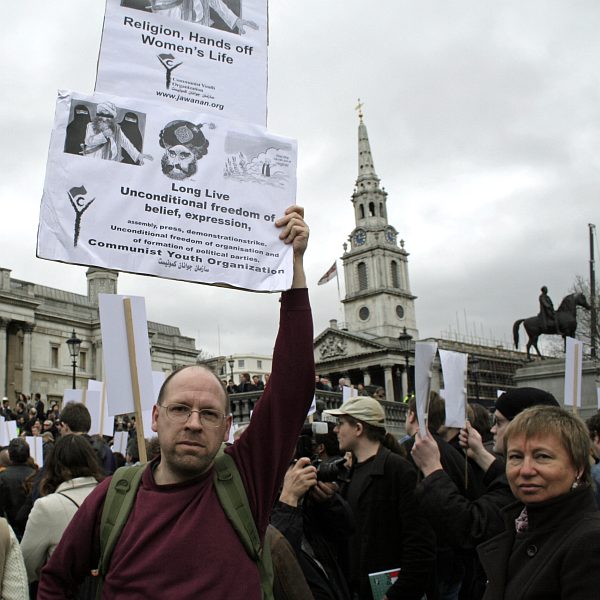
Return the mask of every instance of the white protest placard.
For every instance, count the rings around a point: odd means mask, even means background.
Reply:
[[[353,397],[357,397],[358,395],[358,390],[350,386],[345,386],[345,384],[342,388],[342,395],[343,403],[344,403],[349,400]]]
[[[314,395],[310,406],[308,411],[307,416],[308,417],[312,416],[316,411],[317,407],[316,406],[316,395]]]
[[[230,428],[227,443],[232,444],[235,442],[235,433],[239,427],[234,423],[233,422]]]
[[[88,390],[101,392],[101,402],[102,408],[100,428],[102,435],[112,437],[114,432],[114,415],[110,415],[108,409],[108,404],[106,396],[106,387],[102,381],[96,380],[88,380]]]
[[[152,409],[142,411],[142,420],[144,435],[144,439],[149,439],[157,435],[156,433],[152,431]]]
[[[30,456],[39,467],[42,468],[44,463],[43,458],[43,440],[41,436],[26,436],[25,439],[29,446]]]
[[[128,435],[128,431],[114,431],[113,441],[112,452],[121,454],[125,457],[127,453]]]
[[[4,417],[0,415],[0,446],[8,446],[11,440],[19,437],[18,435],[17,422],[13,420],[6,421]]]
[[[498,398],[503,394],[505,393],[505,390],[497,389],[497,398]]]
[[[151,0],[144,2],[125,0],[107,0],[95,91],[119,95],[125,88],[131,96],[155,102],[164,102],[189,110],[219,113],[228,118],[266,125],[267,79],[267,0],[183,0],[179,1]],[[204,14],[203,6],[210,7],[210,15]]]
[[[415,397],[419,427],[419,434],[423,437],[427,437],[428,412],[432,373],[431,372],[432,366],[437,350],[437,342],[416,342],[415,347]]]
[[[68,388],[63,391],[63,408],[67,403],[74,402],[83,402],[84,389],[78,389]]]
[[[565,379],[564,394],[564,406],[570,406],[577,407],[581,407],[581,391],[583,343],[580,341],[570,337],[566,337]]]
[[[84,404],[90,413],[91,419],[91,427],[89,431],[89,435],[102,435],[103,408],[102,405],[102,392],[98,390],[92,390],[88,389],[85,394],[84,399]]]
[[[46,259],[195,282],[227,285],[258,291],[280,291],[291,287],[293,259],[291,246],[281,241],[274,223],[296,199],[296,142],[270,134],[262,127],[119,97],[81,94],[62,91],[59,95],[50,146],[38,233],[37,256]],[[122,124],[128,113],[137,115],[136,136]]]
[[[150,410],[155,400],[155,392],[153,382],[144,298],[110,294],[99,294],[99,308],[105,370],[105,382],[110,415],[136,413],[135,396],[139,395],[141,410]],[[128,314],[128,303],[131,308],[130,321]]]
[[[91,418],[91,427],[87,433],[90,435],[102,434],[102,424],[103,420],[102,409],[102,394],[100,390],[91,390],[88,383],[88,389],[70,389],[64,390],[63,399],[63,403],[76,402],[83,403],[87,408]]]
[[[465,386],[467,375],[467,366],[468,354],[455,352],[440,349],[439,352],[444,382],[444,390],[445,410],[446,416],[445,425],[449,427],[464,427],[466,419],[467,401]]]
[[[152,375],[154,394],[154,403],[158,402],[158,397],[162,386],[166,378],[166,374],[162,371],[152,371]]]

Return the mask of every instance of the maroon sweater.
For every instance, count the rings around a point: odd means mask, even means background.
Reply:
[[[110,568],[104,583],[103,598],[137,600],[152,598],[194,599],[261,600],[259,572],[223,512],[213,484],[213,470],[185,483],[159,486],[154,481],[151,468],[144,472],[136,502],[113,553]],[[314,394],[314,373],[312,321],[307,289],[295,289],[282,293],[280,327],[274,351],[272,375],[253,413],[251,424],[236,444],[228,448],[240,471],[260,535],[264,535],[277,491],[293,454],[297,438]],[[71,598],[80,581],[98,564],[98,530],[103,505],[109,483],[107,478],[91,493],[73,518],[55,551],[43,569],[37,598],[42,600]]]

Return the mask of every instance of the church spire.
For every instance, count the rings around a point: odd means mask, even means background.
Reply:
[[[359,167],[357,185],[358,187],[361,181],[366,183],[369,179],[372,187],[378,187],[379,181],[374,168],[373,161],[366,125],[364,125],[362,108],[364,105],[358,98],[358,103],[356,107],[358,113],[359,121],[358,137],[359,153],[358,157]]]

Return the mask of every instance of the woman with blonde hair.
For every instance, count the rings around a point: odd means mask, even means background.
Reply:
[[[536,406],[522,412],[511,421],[504,434],[507,478],[513,494],[519,500],[503,509],[506,531],[479,546],[478,553],[489,580],[483,600],[588,600],[598,597],[600,565],[600,517],[591,486],[590,439],[586,426],[579,418],[558,407]]]

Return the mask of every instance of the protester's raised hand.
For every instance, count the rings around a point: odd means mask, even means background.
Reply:
[[[293,245],[294,255],[303,255],[308,243],[309,234],[309,230],[308,226],[304,220],[304,208],[296,205],[287,208],[283,217],[277,220],[274,224],[278,227],[283,228],[279,236],[284,242]]]
[[[467,456],[475,461],[483,471],[488,471],[487,470],[495,460],[495,458],[491,453],[487,451],[483,443],[481,436],[477,430],[467,421],[465,427],[460,430],[459,437],[459,443],[466,451]]]
[[[308,226],[304,220],[304,208],[296,205],[292,205],[286,210],[284,216],[277,220],[274,225],[282,229],[279,238],[288,244],[292,244],[294,257],[292,288],[303,288],[307,287],[303,264],[303,256],[308,244],[309,232]]]
[[[415,463],[425,476],[429,475],[433,472],[442,468],[439,449],[437,443],[431,435],[423,437],[416,435],[412,450],[411,455]]]
[[[460,429],[459,438],[459,442],[462,448],[466,449],[467,456],[473,459],[475,455],[484,449],[481,436],[477,430],[467,420],[465,427]]]

